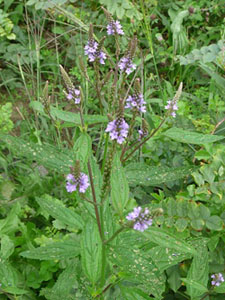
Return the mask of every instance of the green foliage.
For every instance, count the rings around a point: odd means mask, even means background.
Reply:
[[[0,1],[1,72],[0,141],[0,269],[0,299],[21,299],[77,300],[100,299],[105,300],[180,299],[200,300],[205,299],[224,300],[225,284],[213,287],[211,283],[211,275],[220,273],[224,276],[225,257],[224,250],[225,207],[224,86],[224,8],[222,0],[178,1],[156,1],[104,0],[96,1],[54,0]],[[88,175],[90,185],[84,193],[66,191],[66,175],[73,172],[76,160],[80,161],[81,171]],[[93,24],[93,38],[102,45],[107,57],[105,65],[89,62],[84,53],[84,47],[88,39],[89,24]],[[130,126],[128,138],[120,146],[105,131],[108,122],[122,115]],[[121,109],[118,99],[124,100],[135,92],[140,91],[144,94],[147,112],[141,114]],[[133,209],[140,206],[148,211],[153,224],[142,233],[134,229],[134,221],[125,218]],[[81,93],[81,107],[68,99],[65,94],[69,92],[63,84],[59,68],[60,63],[64,67],[74,85]],[[101,5],[111,14],[114,20],[119,19],[125,32],[123,36],[108,36],[105,29],[111,18],[106,18]],[[178,104],[177,118],[172,118],[165,108],[168,99],[173,99],[180,82],[183,82],[183,91]],[[129,53],[138,67],[131,75],[117,72],[119,60]],[[146,126],[148,141],[139,140],[138,130]],[[126,159],[122,160],[121,155],[126,158],[138,144],[139,149]],[[136,52],[132,39],[137,36]],[[77,175],[77,185],[81,184]]]
[[[0,106],[0,133],[6,133],[12,130],[13,128],[13,122],[11,121],[12,109],[12,104],[9,102],[5,104]]]
[[[0,37],[5,37],[9,40],[15,40],[16,36],[12,31],[14,26],[12,21],[8,18],[8,14],[6,13],[1,9],[0,10]]]

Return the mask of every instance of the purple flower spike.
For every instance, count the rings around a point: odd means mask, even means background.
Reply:
[[[224,278],[222,274],[223,273],[217,273],[219,274],[215,274],[211,275],[211,277],[213,280],[211,282],[212,285],[216,286],[220,286],[221,283],[224,282]]]
[[[85,52],[85,55],[89,56],[88,57],[90,62],[94,62],[97,59],[99,59],[100,64],[105,64],[106,54],[102,51],[98,49],[98,45],[99,46],[97,42],[91,39],[92,40],[88,40],[87,44],[84,48]]]
[[[145,207],[144,212],[141,207],[136,207],[138,208],[134,208],[133,212],[129,213],[126,218],[127,220],[132,221],[134,222],[133,229],[143,232],[145,230],[150,226],[152,225],[152,218],[150,217],[150,213],[147,207],[146,209]]]
[[[122,58],[121,59],[118,65],[120,70],[126,72],[128,75],[136,69],[136,65],[132,63],[132,59],[128,56],[126,56]]]
[[[170,110],[171,117],[172,115],[175,119],[176,115],[176,112],[174,112],[178,110],[177,102],[175,101],[168,100],[167,103],[167,105],[165,107],[166,110]]]
[[[144,100],[143,94],[139,93],[141,94],[135,94],[131,96],[129,96],[126,100],[126,104],[125,108],[129,108],[133,110],[138,110],[138,111],[143,113],[146,112],[146,102]]]
[[[107,29],[107,34],[109,35],[113,35],[117,34],[120,35],[124,35],[124,32],[121,25],[119,21],[118,20],[116,21],[112,21],[108,24]]]
[[[81,193],[85,193],[86,190],[90,184],[89,183],[88,176],[86,174],[82,173],[80,173],[80,175],[78,179],[75,178],[74,175],[70,174],[67,175],[67,181],[66,186],[67,192],[71,193],[77,190]]]
[[[78,89],[71,89],[66,96],[68,100],[74,100],[75,104],[79,104],[81,100],[80,97],[80,90]]]
[[[116,139],[118,144],[122,144],[127,136],[128,132],[129,125],[127,124],[123,118],[117,118],[117,119],[109,123],[105,131],[110,133],[110,137],[112,140]]]

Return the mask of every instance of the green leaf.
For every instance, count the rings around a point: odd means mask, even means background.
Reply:
[[[73,150],[75,154],[76,160],[79,160],[83,165],[84,166],[86,165],[90,155],[91,155],[91,139],[89,135],[85,133],[82,133],[76,141],[74,145]]]
[[[28,291],[20,288],[14,287],[6,287],[2,289],[5,290],[3,291],[10,294],[19,295],[23,295],[27,293],[28,293]]]
[[[60,274],[57,281],[53,287],[52,287],[48,296],[48,299],[53,300],[70,299],[74,299],[74,295],[73,288],[77,281],[76,276],[77,278],[77,268],[76,264],[72,261],[71,262],[67,268]]]
[[[50,215],[64,224],[70,226],[68,227],[82,229],[84,224],[82,219],[81,216],[76,213],[71,209],[65,207],[62,202],[57,199],[54,198],[49,195],[45,195],[40,198],[36,198],[36,200],[43,210],[44,210]]]
[[[225,282],[224,282],[219,285],[221,286],[215,286],[214,291],[217,293],[225,293]]]
[[[180,287],[182,282],[181,281],[179,269],[179,266],[177,265],[175,266],[174,266],[168,269],[166,272],[168,276],[168,280],[167,280],[171,289],[176,293],[177,291]]]
[[[135,286],[130,287],[128,286],[124,286],[120,285],[120,289],[124,300],[145,300],[143,299],[149,300],[149,295],[145,293],[141,290],[137,288],[133,287]]]
[[[6,235],[3,235],[1,239],[1,248],[0,257],[4,260],[5,260],[10,257],[10,256],[14,251],[14,244],[12,240]]]
[[[90,281],[93,285],[97,282],[100,277],[101,273],[102,261],[102,245],[100,236],[97,225],[90,220],[86,224],[86,225],[82,234],[81,245],[81,255],[82,267],[85,274]]]
[[[211,216],[207,219],[206,220],[206,227],[211,230],[217,230],[219,231],[223,229],[223,223],[222,219],[218,216],[214,215],[215,216]]]
[[[63,121],[71,123],[71,127],[77,126],[81,126],[80,115],[72,112],[66,111],[61,110],[51,106],[50,111],[52,117]],[[84,123],[88,125],[102,123],[106,123],[108,122],[108,118],[106,116],[98,115],[84,115]],[[38,101],[32,101],[30,104],[31,108],[38,111],[39,112],[49,118],[49,116],[44,112],[44,108],[42,104]]]
[[[198,295],[202,295],[204,293],[208,292],[208,289],[203,285],[196,281],[187,279],[185,278],[181,278],[183,282],[185,282],[188,286],[192,287],[192,290],[195,290]],[[192,299],[194,299],[193,297]]]
[[[190,295],[191,299],[195,299],[195,298],[200,296],[205,292],[207,292],[208,275],[209,269],[209,264],[208,260],[209,260],[208,250],[206,246],[206,241],[202,239],[198,239],[200,240],[193,241],[198,252],[198,254],[194,256],[191,266],[188,272],[186,281],[184,280],[182,281],[186,282],[187,290],[188,295]]]
[[[184,143],[192,144],[203,145],[201,144],[212,143],[221,140],[225,138],[224,136],[220,136],[207,134],[202,134],[195,132],[184,130],[180,128],[173,127],[165,132],[164,131],[164,135],[176,141]]]
[[[162,228],[150,227],[142,234],[146,237],[151,241],[163,247],[174,249],[180,252],[181,253],[189,253],[194,255],[198,253],[196,251],[194,248],[184,241],[179,239],[175,236],[165,231]]]
[[[110,245],[110,249],[109,258],[113,264],[118,265],[118,272],[123,276],[126,281],[135,283],[135,287],[136,287],[142,290],[146,293],[151,294],[157,299],[162,299],[162,294],[165,290],[165,276],[160,271],[155,264],[149,253],[140,248],[139,247],[145,239],[141,234],[133,231],[129,231],[120,234],[117,240],[117,245]]]
[[[35,143],[25,141],[24,139],[11,136],[7,135],[0,134],[1,141],[5,143],[10,150],[15,154],[15,157],[25,157],[33,161],[34,160],[45,167],[58,172],[62,174],[66,174],[70,172],[70,168],[73,164],[73,154],[71,150],[64,149],[60,149],[51,145],[47,144],[40,145]]]
[[[20,255],[26,258],[32,259],[43,260],[58,260],[70,258],[73,258],[79,255],[80,253],[79,241],[75,239],[70,238],[70,239],[63,241],[59,242],[55,242],[42,247],[39,247],[32,250],[25,251],[20,253]]]
[[[125,169],[126,174],[129,184],[134,185],[154,186],[157,185],[170,181],[178,180],[192,173],[195,168],[196,167],[180,167],[176,168],[160,167],[149,166],[143,163],[132,163],[128,165],[127,165]]]
[[[121,164],[119,154],[117,153],[114,158],[111,175],[111,197],[113,206],[116,212],[121,216],[123,215],[123,211],[129,199],[129,188],[124,169],[123,168]]]
[[[154,262],[161,272],[187,259],[189,259],[193,256],[192,255],[188,253],[189,254],[179,253],[179,252],[174,250],[174,249],[162,247],[163,246],[158,246],[154,247],[148,252],[152,258]]]
[[[181,232],[185,230],[187,228],[188,224],[188,220],[183,218],[178,219],[175,223],[175,226],[177,230]]]
[[[16,287],[18,283],[18,272],[7,262],[1,262],[0,260],[0,276],[2,287],[0,288],[7,288],[8,286],[11,287]]]

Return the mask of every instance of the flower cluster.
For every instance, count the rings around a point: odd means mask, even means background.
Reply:
[[[73,88],[74,89],[69,89],[68,94],[67,92],[66,96],[68,100],[74,100],[75,104],[79,104],[81,100],[80,97],[80,90]]]
[[[117,21],[111,20],[107,27],[107,34],[110,35],[116,35],[114,34],[123,35],[124,33],[124,32],[120,23],[117,19]]]
[[[136,65],[134,64],[133,64],[132,60],[129,56],[126,56],[122,57],[118,65],[118,66],[120,70],[125,72],[129,75],[132,71],[136,69]]]
[[[221,283],[224,282],[224,278],[222,274],[220,273],[216,274],[211,275],[211,277],[213,280],[211,282],[212,285],[216,286],[220,286]]]
[[[117,140],[117,143],[122,144],[127,136],[128,134],[128,130],[129,126],[122,117],[120,117],[115,120],[110,122],[107,127],[105,131],[110,133],[110,138],[113,140]]]
[[[171,115],[175,118],[176,116],[176,112],[174,111],[178,110],[177,102],[175,101],[168,100],[167,102],[167,106],[166,104],[165,109],[169,110]]]
[[[146,102],[144,100],[143,94],[139,93],[140,94],[135,94],[131,96],[130,96],[126,99],[126,103],[125,108],[129,108],[134,110],[138,110],[140,112],[144,112],[142,113],[146,112]]]
[[[148,208],[145,208],[144,211],[141,207],[138,207],[134,208],[133,212],[129,213],[127,217],[126,218],[127,220],[135,222],[133,227],[134,229],[142,232],[148,228],[148,227],[152,225],[152,221],[153,221],[150,215]]]
[[[80,173],[80,176],[76,179],[73,174],[68,174],[66,178],[67,179],[67,183],[66,186],[67,192],[71,193],[72,192],[77,190],[81,193],[85,193],[86,190],[90,184],[89,185],[88,176],[86,174],[82,173]]]
[[[106,54],[102,51],[99,48],[99,44],[93,39],[89,39],[86,46],[84,47],[85,53],[88,57],[90,62],[94,62],[97,59],[99,59],[100,64],[105,64]]]

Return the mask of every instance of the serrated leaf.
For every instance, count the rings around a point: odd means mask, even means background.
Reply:
[[[195,168],[193,167],[182,167],[174,168],[149,166],[143,163],[132,163],[128,165],[127,165],[125,169],[126,174],[129,184],[134,185],[154,186],[157,185],[162,184],[162,183],[171,181],[178,180],[186,176],[187,176],[193,172]]]
[[[10,294],[19,295],[23,295],[27,293],[28,293],[28,291],[20,288],[14,287],[6,287],[2,289],[4,290],[3,291]]]
[[[163,247],[167,248],[174,249],[181,253],[189,253],[193,255],[197,254],[196,250],[190,245],[186,242],[177,238],[177,237],[165,231],[162,228],[150,227],[142,234],[146,237],[151,241]]]
[[[100,277],[101,273],[102,261],[102,244],[100,236],[97,225],[90,219],[87,223],[82,234],[81,245],[81,255],[82,267],[85,274],[90,281],[93,285],[97,282]]]
[[[15,155],[15,157],[25,157],[33,161],[35,161],[47,168],[58,172],[62,174],[66,174],[70,172],[70,168],[73,164],[73,155],[72,151],[65,149],[60,149],[51,145],[47,144],[40,145],[32,142],[28,142],[21,138],[0,134],[0,138]]]
[[[58,260],[70,258],[73,258],[80,254],[80,252],[79,241],[71,238],[70,239],[63,241],[59,242],[55,242],[42,247],[34,248],[36,249],[21,252],[20,255],[26,258],[41,260]]]
[[[219,136],[207,134],[202,134],[181,129],[182,128],[178,128],[172,127],[174,128],[171,128],[165,132],[164,131],[164,135],[176,141],[184,143],[201,145],[204,144],[216,142],[225,138],[224,136]]]
[[[204,293],[208,292],[208,289],[203,285],[196,281],[187,279],[188,278],[181,278],[187,285],[192,287],[192,289],[194,289],[198,295],[202,295]]]
[[[12,240],[6,235],[3,235],[1,239],[1,248],[0,257],[4,260],[5,260],[10,257],[10,256],[14,251],[14,244]]]
[[[53,300],[70,299],[74,299],[74,295],[73,288],[77,281],[77,274],[76,265],[72,260],[71,263],[59,276],[57,281],[53,287],[52,287],[47,299]]]
[[[71,124],[71,127],[77,126],[81,126],[81,124],[80,115],[75,113],[58,109],[51,105],[50,112],[52,116],[52,117],[69,123]],[[83,116],[85,124],[89,125],[94,124],[103,123],[107,123],[109,119],[105,116],[99,115],[85,115]],[[49,118],[49,116],[45,114],[43,105],[38,101],[33,101],[29,104],[33,109],[38,111],[42,114]]]
[[[123,211],[129,199],[129,188],[124,169],[122,167],[118,153],[117,153],[114,158],[113,163],[111,175],[111,197],[113,206],[116,212],[122,217]]]
[[[68,227],[82,229],[84,224],[82,218],[77,213],[70,209],[65,207],[61,201],[48,195],[44,195],[40,198],[36,197],[36,200],[38,203],[42,208],[44,210],[50,215],[64,224],[70,226]]]
[[[113,264],[117,265],[119,270],[123,276],[125,280],[135,283],[136,287],[142,290],[146,293],[151,294],[157,299],[162,299],[162,294],[165,289],[165,276],[159,270],[155,264],[149,253],[147,253],[138,247],[143,239],[140,234],[131,232],[126,232],[128,233],[123,233],[119,236],[117,241],[117,245],[113,246],[110,246],[110,250],[109,257]],[[140,236],[140,240],[138,240],[138,236]],[[128,242],[130,239],[130,243]],[[133,238],[136,237],[136,239]]]
[[[208,250],[206,246],[206,242],[204,240],[200,239],[194,243],[197,249],[198,253],[198,254],[194,256],[192,263],[187,275],[186,281],[184,280],[182,281],[186,282],[187,290],[188,295],[190,295],[192,299],[193,299],[202,295],[202,293],[207,292],[208,275],[209,269],[209,265],[208,258],[209,260]]]
[[[89,135],[85,133],[82,133],[76,141],[73,148],[75,154],[76,160],[78,160],[84,165],[86,165],[89,158],[91,154],[91,139]]]
[[[8,286],[12,287],[12,286],[16,287],[18,283],[18,275],[16,270],[7,262],[1,262],[0,260],[0,276],[2,287],[3,288],[7,288]]]

